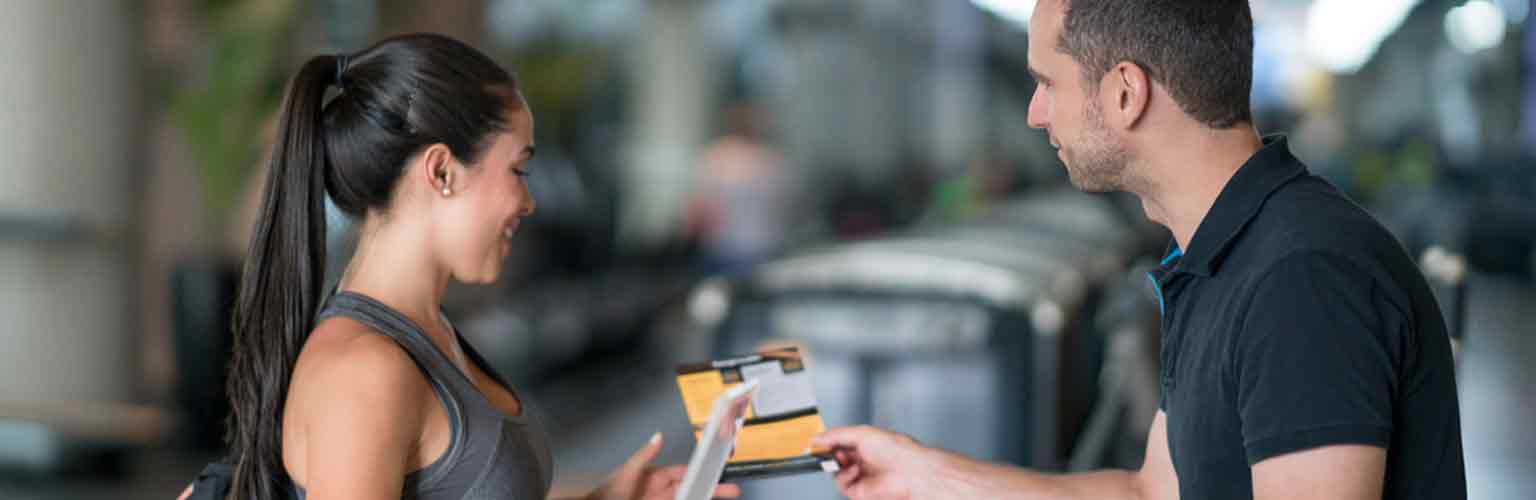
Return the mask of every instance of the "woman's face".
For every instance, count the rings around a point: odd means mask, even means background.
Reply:
[[[495,281],[501,272],[511,247],[510,240],[518,227],[520,218],[534,214],[535,203],[525,181],[529,160],[533,155],[533,119],[526,105],[511,113],[507,128],[495,136],[476,164],[453,169],[460,174],[448,183],[452,193],[444,196],[443,213],[439,225],[441,233],[439,252],[454,278],[465,283],[490,283]]]

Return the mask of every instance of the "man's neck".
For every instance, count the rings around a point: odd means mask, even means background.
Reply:
[[[1250,125],[1242,125],[1226,130],[1202,129],[1198,132],[1162,138],[1143,155],[1141,170],[1149,182],[1144,192],[1136,192],[1149,219],[1168,228],[1181,249],[1187,249],[1200,225],[1230,179],[1262,146],[1262,141]]]

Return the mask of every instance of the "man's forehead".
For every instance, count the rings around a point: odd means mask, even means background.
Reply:
[[[1060,0],[1042,0],[1037,6],[1029,22],[1028,40],[1029,46],[1027,52],[1031,64],[1038,64],[1043,63],[1042,59],[1057,51],[1057,41],[1061,28],[1061,16],[1053,12],[1057,10],[1047,5]]]
[[[1061,29],[1065,5],[1064,0],[1040,0],[1036,4],[1029,21],[1029,34],[1032,43],[1038,36],[1042,39],[1055,38]]]

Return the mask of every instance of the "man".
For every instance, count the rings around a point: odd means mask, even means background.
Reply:
[[[1031,127],[1046,129],[1075,186],[1086,191],[1129,191],[1139,197],[1149,218],[1169,228],[1174,238],[1169,255],[1151,276],[1163,303],[1162,402],[1148,434],[1145,462],[1140,470],[1051,475],[985,463],[922,446],[905,436],[869,427],[832,430],[817,439],[817,446],[834,448],[845,469],[836,477],[843,492],[853,499],[1110,499],[1459,499],[1466,495],[1453,367],[1446,328],[1425,281],[1403,249],[1377,222],[1291,156],[1285,138],[1259,138],[1251,122],[1252,19],[1247,0],[1040,0],[1029,25],[1029,66],[1039,82],[1028,113]]]

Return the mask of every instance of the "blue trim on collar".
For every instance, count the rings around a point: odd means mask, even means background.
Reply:
[[[1172,252],[1167,255],[1160,263],[1160,265],[1166,267],[1174,261],[1183,255],[1183,251],[1181,248],[1175,247]]]
[[[1145,274],[1151,283],[1155,294],[1158,300],[1160,315],[1166,316],[1166,307],[1162,287],[1154,273],[1149,271]]]

